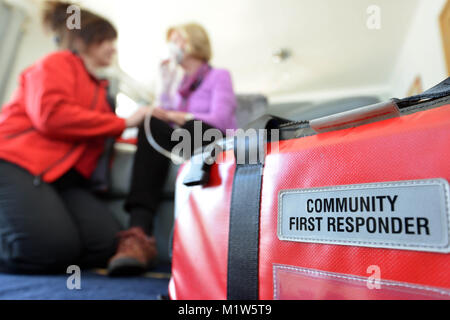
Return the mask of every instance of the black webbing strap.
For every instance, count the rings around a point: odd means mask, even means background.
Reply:
[[[428,90],[421,94],[414,96],[396,100],[397,105],[401,108],[404,108],[416,104],[422,100],[427,99],[437,99],[445,97],[450,95],[450,77],[449,77],[434,87]]]
[[[227,297],[230,300],[257,300],[259,297],[259,241],[260,207],[263,166],[264,168],[266,137],[256,136],[250,137],[235,137],[235,155],[237,162],[233,185],[231,200],[229,235],[228,258]],[[250,159],[252,155],[255,159]]]
[[[210,153],[215,149],[211,149],[211,151],[204,154],[199,154],[192,157],[189,170],[183,181],[184,185],[191,187],[198,186],[203,186],[207,184],[209,180],[211,165],[201,159],[210,159],[215,157]],[[249,126],[245,129],[267,129],[267,139],[271,139],[270,134],[270,129],[277,129],[281,124],[285,124],[291,121],[277,117],[269,115],[266,115],[249,124]],[[223,149],[223,146],[219,146],[219,147]],[[217,157],[217,151],[215,155]]]
[[[260,204],[263,164],[258,164],[254,165],[238,165],[236,169],[233,185],[230,216],[228,256],[228,287],[227,298],[230,300],[257,300],[259,296],[258,284],[259,254],[259,230]]]

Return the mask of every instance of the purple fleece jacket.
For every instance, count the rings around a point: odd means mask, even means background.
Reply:
[[[227,70],[219,69],[212,69],[205,78],[200,86],[188,99],[186,105],[184,105],[181,96],[177,93],[174,103],[178,110],[188,112],[194,115],[196,120],[200,120],[224,132],[228,129],[237,129],[236,118],[236,113],[237,103],[230,74]]]

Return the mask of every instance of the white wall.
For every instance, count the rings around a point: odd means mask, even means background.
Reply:
[[[35,13],[40,12],[38,6],[35,2],[27,0],[17,0],[13,1],[9,1],[11,4],[21,6],[29,14],[25,26],[25,33],[19,46],[16,59],[12,71],[7,87],[5,97],[6,101],[0,102],[0,105],[9,100],[17,86],[20,73],[26,68],[31,65],[37,60],[56,48],[51,36],[44,33],[41,22],[41,15]]]
[[[392,58],[396,61],[393,69],[388,81],[383,85],[370,87],[350,88],[343,90],[293,94],[271,98],[271,103],[278,103],[296,101],[314,101],[340,98],[361,95],[372,95],[380,97],[383,100],[393,97],[402,98],[406,96],[416,77],[420,76],[422,80],[423,89],[427,90],[448,77],[447,68],[444,53],[439,18],[447,0],[419,0],[418,5],[410,24],[404,40],[398,45],[398,51],[392,52]],[[398,23],[402,23],[400,13]]]
[[[424,89],[431,87],[447,77],[447,70],[443,50],[439,21],[440,14],[447,0],[419,0],[419,4],[413,18],[404,42],[399,44],[399,52],[393,52],[392,57],[396,62],[395,66],[389,79],[385,84],[369,87],[348,88],[339,90],[320,92],[295,93],[273,97],[271,102],[278,103],[289,101],[315,101],[346,97],[354,95],[363,95],[367,94],[376,95],[383,99],[391,97],[404,97],[417,75],[421,75]],[[27,67],[41,57],[55,49],[51,36],[43,34],[37,2],[33,0],[5,0],[15,5],[23,5],[30,14],[26,27],[26,31],[19,48],[17,58],[15,62],[5,96],[7,101],[17,85],[19,74]],[[400,18],[397,23],[403,23]]]
[[[414,80],[417,76],[421,77],[424,90],[432,87],[448,77],[446,64],[443,49],[439,18],[447,0],[420,0],[420,2],[411,26],[404,43],[401,48],[401,52],[399,56],[390,81],[391,96],[401,98],[406,96]]]

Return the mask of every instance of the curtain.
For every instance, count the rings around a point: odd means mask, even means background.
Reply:
[[[24,32],[23,27],[25,21],[26,15],[22,9],[14,7],[6,3],[2,0],[0,0],[0,108],[8,97],[4,96],[15,58],[17,55],[17,51]]]

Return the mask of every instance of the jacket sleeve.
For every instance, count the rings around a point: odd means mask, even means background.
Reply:
[[[118,117],[112,112],[103,112],[87,109],[77,104],[74,96],[74,92],[76,75],[74,69],[67,57],[55,54],[41,62],[26,75],[24,87],[25,91],[25,99],[26,111],[34,126],[40,133],[55,139],[70,140],[82,140],[97,137],[119,137],[125,128],[125,120]]]
[[[235,129],[233,128],[227,128],[227,124],[229,124],[231,119],[235,116],[236,106],[237,104],[230,73],[227,71],[223,71],[218,76],[212,91],[211,103],[210,108],[208,113],[194,113],[195,118],[204,122],[224,132],[228,129]]]

